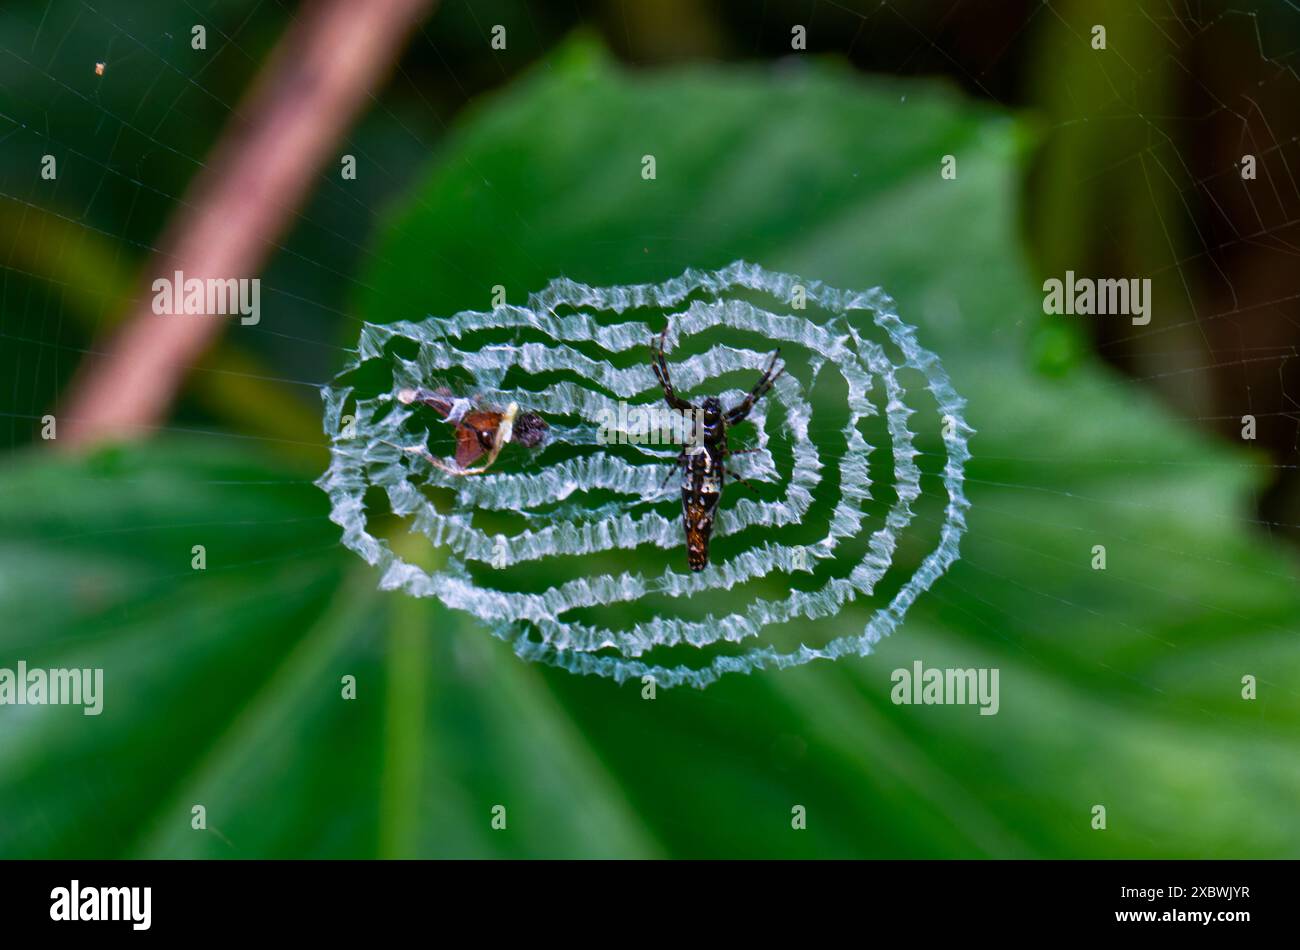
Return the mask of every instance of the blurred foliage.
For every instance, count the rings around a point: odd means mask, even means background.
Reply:
[[[873,656],[640,698],[640,689],[525,665],[466,618],[430,603],[376,591],[377,577],[338,544],[325,500],[299,469],[264,460],[236,438],[173,436],[72,461],[34,453],[10,457],[0,477],[0,654],[36,665],[105,667],[105,713],[92,719],[74,708],[0,707],[0,854],[7,856],[624,856],[1191,857],[1296,856],[1300,840],[1294,821],[1300,654],[1289,626],[1299,604],[1290,557],[1251,532],[1243,495],[1257,479],[1246,459],[1206,443],[1092,362],[1055,360],[1051,375],[1038,370],[1032,338],[1040,301],[1017,244],[1018,195],[1028,138],[1017,123],[938,84],[860,78],[830,63],[626,73],[580,42],[470,112],[440,147],[432,171],[402,205],[364,273],[358,311],[375,321],[484,305],[495,282],[517,299],[558,273],[594,283],[654,280],[742,257],[845,287],[886,286],[969,400],[976,458],[967,470],[973,507],[963,558]],[[1000,667],[1001,712],[981,718],[972,707],[905,707],[889,703],[890,671],[921,659],[927,666]],[[867,614],[857,607],[824,624],[860,629]],[[640,180],[640,155],[657,154],[658,181]],[[1108,545],[1108,571],[1090,570],[1092,544]],[[210,833],[189,829],[193,804],[206,806]],[[1261,680],[1257,702],[1238,698],[1245,673]],[[207,571],[190,570],[191,545],[207,545]],[[958,179],[939,179],[942,155],[958,155]],[[1107,805],[1109,830],[1090,830],[1091,808]],[[343,675],[358,677],[357,700],[339,698]],[[793,805],[808,808],[807,831],[790,829]],[[495,804],[508,807],[508,829],[490,830]]]
[[[1059,0],[1041,7],[1032,44],[1025,50],[1022,98],[1044,141],[1027,179],[1026,224],[1033,264],[1040,278],[1065,274],[1151,277],[1154,323],[1138,331],[1123,320],[1064,321],[1042,316],[1034,344],[1048,372],[1092,350],[1154,392],[1178,415],[1238,445],[1243,414],[1254,414],[1259,425],[1253,445],[1275,463],[1255,502],[1258,518],[1274,532],[1300,540],[1300,471],[1295,464],[1300,437],[1294,394],[1300,387],[1296,302],[1300,297],[1300,272],[1293,263],[1300,232],[1300,191],[1293,170],[1300,159],[1300,78],[1292,54],[1300,40],[1300,11],[1291,3],[1214,3],[1178,10],[1147,0]],[[1091,32],[1098,24],[1107,27],[1105,50],[1094,49]],[[1255,163],[1254,178],[1243,178],[1244,155]]]

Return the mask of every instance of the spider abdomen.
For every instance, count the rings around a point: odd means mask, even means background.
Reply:
[[[725,436],[720,429],[716,438],[694,447],[684,455],[682,492],[684,525],[687,545],[688,566],[693,572],[702,570],[708,565],[710,540],[715,512],[723,489],[724,477]]]

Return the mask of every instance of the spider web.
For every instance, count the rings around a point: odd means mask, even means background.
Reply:
[[[911,602],[956,560],[965,523],[962,467],[969,456],[962,404],[935,355],[921,347],[884,292],[848,293],[739,262],[719,272],[688,274],[662,285],[594,288],[561,279],[530,299],[528,306],[364,328],[351,374],[373,360],[394,362],[389,391],[359,399],[348,386],[325,391],[326,430],[332,437],[332,464],[318,484],[328,493],[346,545],[383,570],[381,587],[441,599],[447,606],[470,612],[514,645],[519,656],[617,680],[648,677],[665,686],[707,686],[724,673],[788,667],[849,654],[862,655],[898,625]],[[412,411],[398,408],[398,395],[460,366],[497,404],[522,403],[549,418],[575,417],[588,423],[557,429],[554,438],[587,448],[596,421],[619,413],[601,388],[625,399],[659,389],[647,364],[628,369],[585,357],[570,344],[591,341],[610,355],[643,348],[653,329],[642,323],[600,325],[591,312],[662,308],[677,340],[722,326],[802,347],[814,355],[814,373],[829,362],[839,371],[847,388],[839,494],[822,539],[808,546],[767,541],[693,575],[667,570],[657,578],[630,572],[574,577],[536,594],[476,585],[465,570],[469,559],[503,568],[524,561],[647,546],[680,547],[681,526],[656,512],[626,513],[578,526],[566,516],[496,538],[472,523],[479,509],[540,509],[575,494],[606,490],[634,500],[662,495],[662,462],[634,465],[603,449],[530,475],[457,477],[434,469],[434,478],[456,488],[456,504],[443,512],[412,481],[429,473],[422,457],[401,450]],[[924,375],[949,453],[943,473],[948,502],[939,545],[860,634],[786,652],[764,645],[696,667],[654,665],[638,659],[659,647],[746,642],[768,625],[833,616],[855,597],[871,597],[890,563],[922,488],[900,368]],[[756,598],[737,613],[696,622],[663,615],[621,631],[571,622],[570,611],[633,601],[655,592],[681,599],[781,572],[809,571],[812,559],[833,559],[840,544],[864,533],[863,500],[871,498],[868,460],[873,452],[857,425],[871,413],[885,413],[892,445],[894,504],[858,562],[812,591],[793,589],[783,600]],[[820,479],[819,447],[808,437],[811,409],[791,376],[781,376],[774,391],[787,410],[784,430],[793,460],[783,499],[742,503],[718,516],[719,538],[755,526],[803,525]],[[368,530],[365,495],[373,485],[386,490],[392,511],[453,556],[449,569],[431,574],[404,560]],[[733,370],[762,368],[762,352],[717,346],[671,370],[687,391]],[[593,387],[572,384],[503,392],[499,387],[508,370],[521,366],[531,374],[579,368]],[[728,294],[734,287],[764,293],[776,301],[810,302],[834,315],[829,325],[762,309]],[[477,330],[541,330],[553,343],[472,347]],[[898,366],[857,329],[859,313],[870,314],[897,352]],[[778,478],[771,454],[765,446],[748,474],[759,481]],[[389,356],[394,339],[419,344],[415,359]],[[697,290],[712,298],[676,309]],[[877,379],[882,406],[871,406],[872,379]],[[725,394],[729,406],[743,396],[737,391]],[[556,311],[565,307],[582,309],[566,317]],[[621,656],[596,656],[613,647]]]

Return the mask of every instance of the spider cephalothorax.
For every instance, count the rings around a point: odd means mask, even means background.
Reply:
[[[683,470],[682,491],[683,516],[687,547],[688,565],[693,572],[703,570],[708,564],[710,540],[714,516],[724,485],[726,471],[724,464],[726,457],[734,453],[727,446],[727,429],[745,419],[757,401],[770,390],[775,381],[784,371],[784,366],[777,370],[778,347],[760,379],[740,403],[725,411],[720,400],[713,396],[706,397],[699,407],[676,395],[672,386],[664,353],[667,331],[666,326],[656,343],[652,338],[652,365],[669,406],[695,422],[693,433],[677,457],[676,463]]]

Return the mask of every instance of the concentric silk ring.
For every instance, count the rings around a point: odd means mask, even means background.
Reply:
[[[385,325],[366,324],[344,375],[374,361],[391,370],[391,390],[363,399],[347,384],[324,388],[325,431],[331,440],[331,465],[317,483],[328,495],[345,545],[382,570],[380,587],[431,598],[475,616],[524,658],[614,679],[653,677],[657,685],[709,685],[725,673],[797,666],[818,659],[865,654],[901,622],[912,602],[955,562],[965,525],[964,463],[970,458],[964,406],[935,354],[923,348],[882,289],[848,292],[739,261],[715,272],[690,271],[665,283],[597,288],[558,278],[526,304]],[[643,308],[663,314],[674,341],[723,326],[805,349],[815,374],[832,367],[844,380],[848,416],[837,451],[839,491],[823,537],[808,545],[764,541],[695,573],[672,569],[653,577],[634,572],[571,577],[537,593],[502,590],[476,583],[466,565],[487,562],[499,569],[545,558],[562,566],[565,558],[641,546],[682,547],[681,520],[631,506],[582,509],[586,496],[597,492],[641,500],[661,495],[665,456],[648,454],[642,463],[595,445],[594,426],[621,399],[649,403],[662,397],[648,360],[614,362],[590,355],[641,353],[662,325],[621,318]],[[395,398],[401,390],[425,385],[451,370],[471,373],[477,388],[551,418],[577,418],[585,424],[553,428],[553,438],[586,447],[585,454],[533,470],[492,472],[459,478],[431,470],[420,457],[401,450],[426,435],[411,429],[412,410]],[[922,490],[907,394],[899,378],[903,370],[919,372],[940,420],[946,459],[941,478],[947,497],[937,545],[859,632],[786,651],[761,641],[764,628],[802,618],[828,618],[858,598],[870,597],[887,570]],[[777,598],[753,597],[738,611],[705,622],[662,616],[618,630],[576,621],[571,612],[654,596],[681,598],[734,587],[758,577],[809,570],[809,564],[835,557],[843,541],[870,532],[864,557],[817,588]],[[791,462],[781,501],[727,498],[719,514],[715,535],[801,523],[822,480],[823,461],[809,432],[812,410],[795,375],[786,373],[768,398],[781,403]],[[448,555],[447,567],[431,572],[407,562],[368,530],[365,495],[375,487],[384,490],[392,512]],[[871,398],[880,400],[892,450],[894,502],[880,525],[867,525],[862,505],[872,496],[868,460],[874,450],[859,431],[859,421],[877,413]],[[674,382],[684,392],[732,370],[761,371],[770,353],[721,345],[672,364]],[[772,416],[762,402],[751,417],[760,439],[745,476],[778,481],[766,421]],[[530,526],[507,537],[474,526],[474,512],[495,509],[523,513]],[[563,373],[599,387],[567,379],[530,390],[504,388],[507,373]],[[701,664],[660,665],[644,659],[651,650],[682,645],[699,648]],[[535,341],[462,346],[477,333],[496,330]],[[426,480],[454,490],[455,504],[435,506],[416,481]],[[787,312],[797,298],[831,316],[824,324]],[[895,358],[863,334],[867,319],[886,334]],[[740,392],[720,394],[731,405]]]

